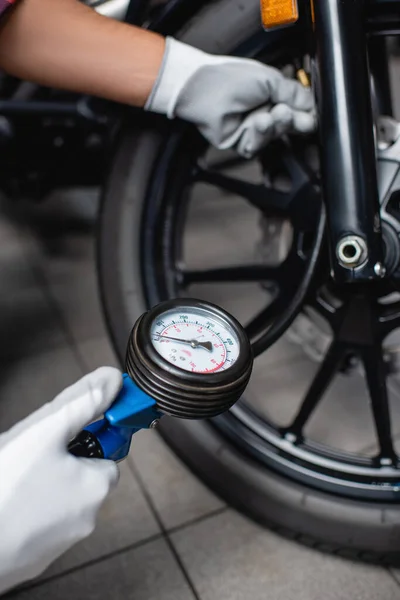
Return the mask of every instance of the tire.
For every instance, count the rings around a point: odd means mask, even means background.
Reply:
[[[358,501],[321,492],[286,478],[236,449],[212,423],[164,419],[161,428],[162,435],[181,458],[215,491],[231,504],[257,520],[300,541],[329,552],[384,563],[396,563],[400,549],[400,511],[395,505]],[[164,120],[146,116],[140,126],[133,124],[124,126],[104,192],[100,224],[99,247],[99,270],[103,302],[109,329],[119,357],[123,360],[128,336],[133,323],[147,307],[142,281],[142,269],[140,249],[142,214],[148,187],[151,183],[153,166],[163,145]],[[185,28],[179,38],[210,52],[226,53],[259,30],[259,0],[218,0],[202,10]]]

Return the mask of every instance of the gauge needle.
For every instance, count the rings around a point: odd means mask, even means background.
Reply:
[[[179,342],[181,343],[190,345],[193,349],[200,347],[212,352],[213,348],[212,343],[210,342],[201,342],[196,339],[192,339],[190,340],[178,338],[167,336],[161,334],[155,333],[156,336],[173,341]]]

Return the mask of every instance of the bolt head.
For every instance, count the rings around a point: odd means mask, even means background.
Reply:
[[[383,278],[386,274],[386,269],[384,265],[381,263],[379,262],[375,264],[374,269],[375,274],[379,277]]]
[[[155,419],[150,425],[149,427],[150,429],[154,429],[158,427],[159,423],[159,419]]]
[[[340,240],[337,245],[336,252],[338,260],[342,267],[349,268],[355,268],[364,263],[368,255],[368,250],[365,241],[359,236],[353,235],[349,235]]]

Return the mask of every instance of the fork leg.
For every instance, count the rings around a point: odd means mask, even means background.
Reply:
[[[337,282],[363,281],[377,279],[385,273],[381,268],[383,261],[382,241],[376,166],[376,157],[371,100],[371,92],[365,26],[365,0],[315,0],[315,28],[316,50],[315,57],[316,89],[320,120],[321,150],[324,196],[327,209],[332,271]],[[346,239],[357,242],[346,246]],[[357,252],[357,243],[362,252]],[[345,260],[347,252],[349,260]]]

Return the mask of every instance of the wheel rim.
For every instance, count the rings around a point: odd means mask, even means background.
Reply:
[[[290,190],[283,191],[224,173],[227,168],[238,163],[236,158],[226,160],[217,168],[209,169],[204,165],[205,144],[193,130],[184,126],[174,126],[168,136],[155,167],[143,214],[141,248],[142,273],[147,302],[151,306],[162,300],[187,294],[188,286],[195,284],[242,282],[272,283],[271,289],[279,293],[245,324],[250,338],[256,340],[288,302],[300,283],[317,222],[321,202],[318,178],[303,160],[297,142],[278,141],[257,157],[263,173],[283,164],[290,179]],[[278,426],[259,413],[244,399],[230,411],[212,422],[236,445],[284,475],[323,490],[360,499],[398,502],[400,491],[400,467],[393,440],[387,383],[387,366],[384,359],[383,342],[392,331],[400,327],[400,301],[385,303],[381,299],[398,292],[398,262],[394,261],[390,278],[374,286],[339,288],[330,281],[328,256],[325,250],[306,305],[319,314],[329,326],[332,340],[302,402],[288,424]],[[235,194],[261,213],[291,221],[293,238],[287,256],[279,265],[273,267],[260,264],[221,266],[205,269],[185,269],[183,265],[183,237],[190,202],[189,190],[199,182]],[[379,448],[373,456],[359,455],[323,445],[307,438],[304,431],[332,381],[356,356],[363,367],[372,410],[371,415]],[[400,225],[396,215],[385,221],[391,239],[399,240]],[[386,205],[381,209],[387,215]]]

